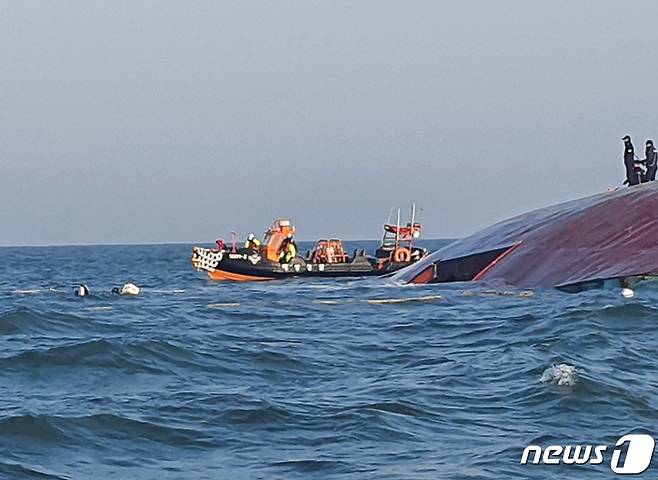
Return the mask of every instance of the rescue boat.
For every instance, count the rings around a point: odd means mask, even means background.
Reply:
[[[414,241],[420,237],[421,225],[415,221],[415,207],[412,207],[411,223],[400,225],[400,214],[398,209],[397,222],[384,224],[384,233],[379,247],[373,255],[368,255],[365,250],[357,249],[350,256],[346,251],[342,241],[334,238],[318,240],[314,248],[301,255],[297,253],[291,258],[286,258],[284,250],[292,240],[296,229],[289,219],[276,219],[265,233],[261,242],[253,242],[249,240],[242,246],[238,246],[236,233],[232,231],[232,241],[230,246],[225,245],[222,240],[217,240],[217,248],[193,247],[192,264],[197,271],[205,271],[212,280],[245,281],[259,281],[298,277],[346,277],[381,276],[401,269],[423,258],[427,253],[426,249],[414,246]]]

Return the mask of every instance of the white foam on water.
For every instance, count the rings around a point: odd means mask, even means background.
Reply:
[[[343,285],[331,285],[315,284],[311,284],[306,287],[313,290],[332,291],[334,291],[343,290],[350,287]]]
[[[186,289],[158,289],[144,288],[141,290],[148,292],[155,293],[172,294],[176,294],[185,293]]]
[[[215,309],[238,307],[240,306],[240,303],[234,302],[232,303],[220,303],[208,304],[206,308]]]
[[[554,364],[542,373],[540,380],[543,383],[548,383],[559,386],[565,386],[570,387],[576,384],[578,375],[576,367],[568,364]]]
[[[113,307],[109,306],[97,306],[93,307],[86,307],[85,310],[94,311],[112,311],[113,309]]]
[[[41,292],[41,289],[18,289],[14,290],[14,293],[18,295],[26,295],[37,294]]]
[[[426,296],[414,297],[395,298],[383,299],[370,299],[364,300],[370,304],[395,304],[411,302],[424,302],[438,300],[443,300],[443,297],[440,295],[424,295]]]
[[[339,300],[331,299],[316,299],[311,303],[317,304],[332,305],[336,305],[340,303],[340,301]]]
[[[288,342],[257,342],[261,345],[267,347],[279,347],[283,348],[288,347],[298,347],[305,344],[303,343],[305,342],[286,341]]]

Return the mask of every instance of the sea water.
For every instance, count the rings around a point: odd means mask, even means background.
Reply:
[[[637,430],[657,434],[658,408],[658,286],[642,285],[633,299],[624,299],[617,287],[569,295],[552,289],[528,292],[470,284],[397,286],[380,279],[296,279],[264,283],[214,283],[190,266],[191,245],[0,248],[0,479],[294,479],[611,478],[610,465],[520,465],[521,454],[527,445],[611,445],[624,434]],[[110,294],[111,288],[128,282],[141,286],[141,295],[129,298]],[[91,287],[91,297],[75,298],[72,288],[82,282]],[[348,244],[349,249],[376,246],[369,242]],[[431,249],[446,242],[424,242]]]

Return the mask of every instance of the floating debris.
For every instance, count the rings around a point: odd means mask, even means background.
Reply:
[[[120,295],[125,296],[123,295],[135,296],[140,295],[141,289],[134,284],[130,283],[126,283],[120,290],[117,286],[112,288],[111,293]]]
[[[635,296],[635,291],[629,288],[623,288],[621,292],[623,297],[629,299],[634,298]]]
[[[534,292],[531,290],[516,291],[510,290],[485,290],[479,293],[480,295],[485,296],[518,296],[524,298],[529,298],[534,297]],[[470,297],[478,295],[478,292],[471,290],[463,290],[458,296],[465,297]]]
[[[481,295],[486,296],[516,296],[516,292],[507,290],[506,291],[498,290],[486,290],[481,292]]]
[[[91,294],[90,290],[88,286],[84,284],[80,284],[80,285],[74,288],[74,294],[79,297],[83,297],[88,296]]]
[[[555,364],[544,371],[540,379],[541,383],[548,383],[559,386],[574,386],[577,381],[577,370],[575,366],[564,364],[555,365]]]
[[[121,288],[120,293],[122,295],[129,295],[136,296],[140,294],[141,289],[134,284],[132,283],[127,283]]]

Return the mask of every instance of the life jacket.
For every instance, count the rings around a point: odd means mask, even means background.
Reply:
[[[291,261],[296,255],[297,250],[293,240],[291,239],[286,239],[281,246],[281,249],[279,255],[279,259],[287,263]]]

